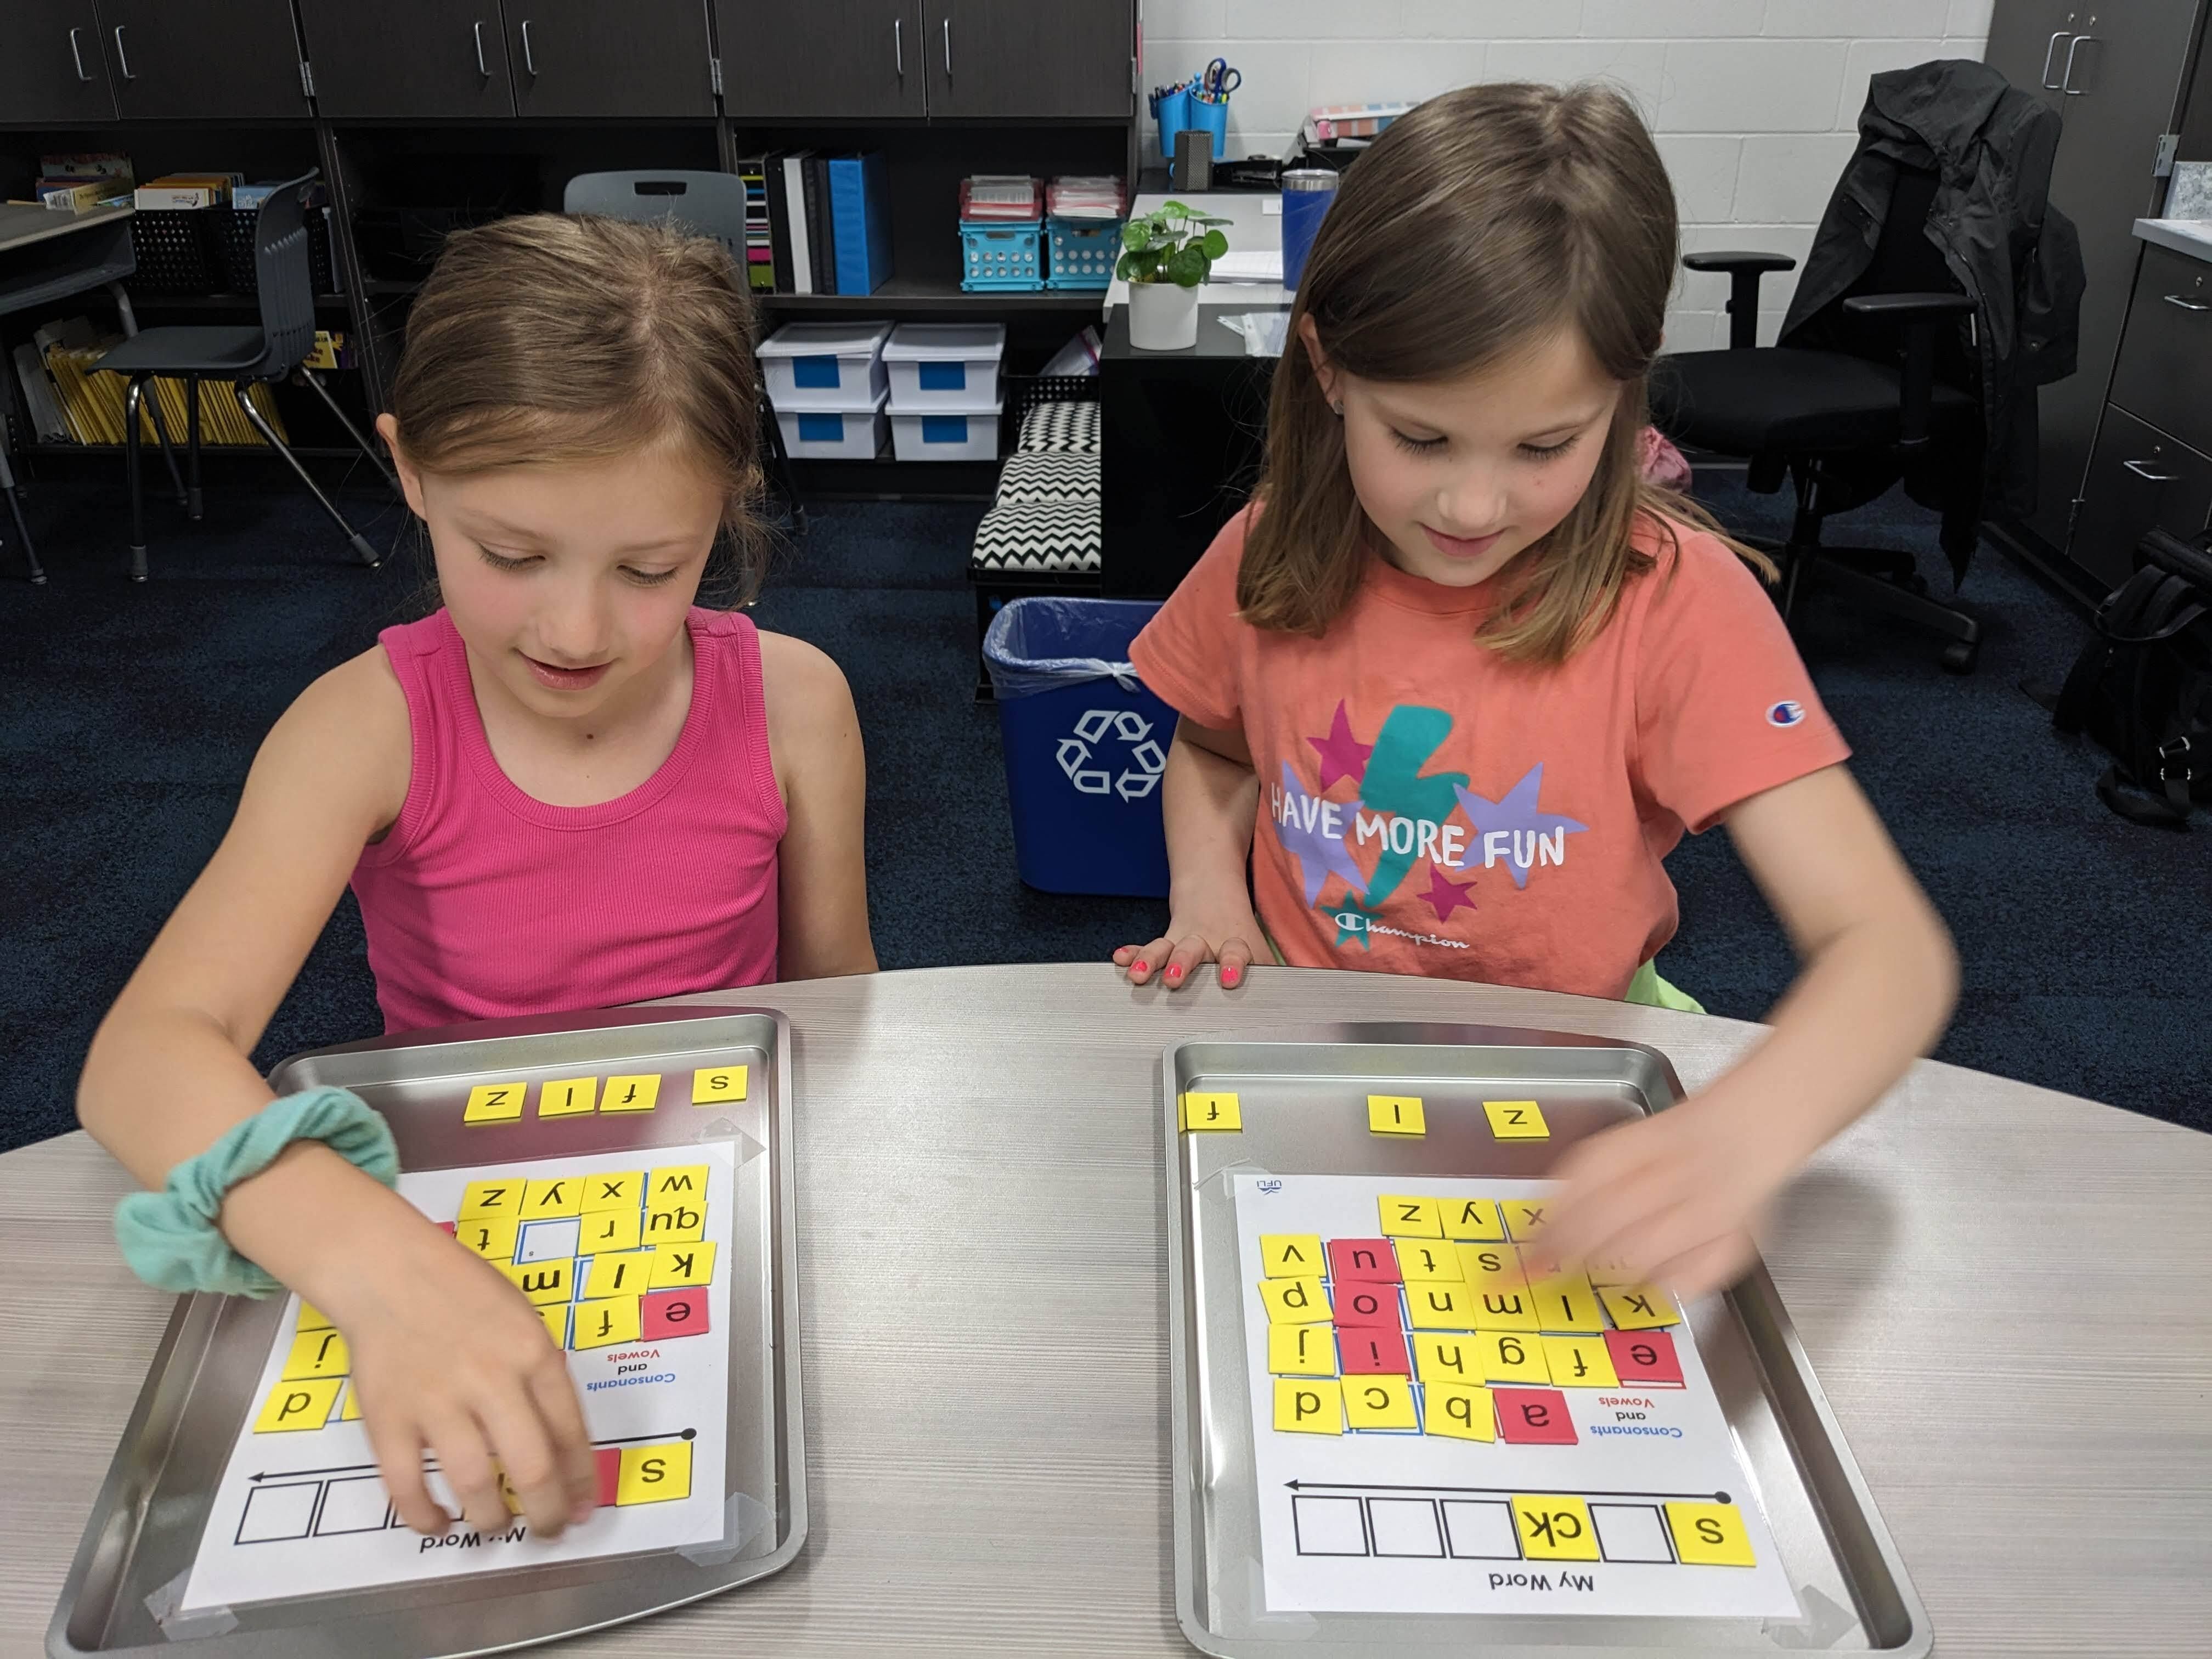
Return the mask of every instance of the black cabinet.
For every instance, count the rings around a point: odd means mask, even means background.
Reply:
[[[2212,459],[2114,406],[2107,405],[2089,465],[2071,551],[2075,559],[2107,589],[2119,586],[2132,574],[2136,545],[2148,530],[2160,527],[2185,540],[2204,528],[2212,511]]]
[[[1038,0],[924,0],[924,55],[931,116],[1127,119],[1133,107],[1133,21],[1128,0],[1089,0],[1082,4],[1040,3]]]
[[[784,0],[715,0],[726,105],[734,117],[836,120],[921,117],[925,112],[923,0],[811,0],[803,7]]]
[[[118,113],[126,119],[263,118],[305,116],[309,111],[300,68],[301,59],[288,0],[98,0],[102,48],[108,60]]]
[[[514,114],[505,25],[498,0],[380,0],[373,7],[354,0],[299,0],[319,112],[333,118],[498,117]]]
[[[112,120],[115,112],[101,48],[99,22],[92,0],[14,0],[3,26],[6,44],[0,50],[0,119],[13,124],[64,124]]]
[[[504,9],[516,113],[536,118],[648,117],[713,117],[715,110],[704,0],[628,0],[617,6],[603,0],[506,0]]]

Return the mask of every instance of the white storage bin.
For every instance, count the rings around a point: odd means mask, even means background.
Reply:
[[[944,461],[998,459],[1000,406],[995,405],[981,410],[909,413],[894,407],[890,416],[896,459],[902,461]]]
[[[793,459],[874,459],[882,450],[885,436],[886,418],[880,397],[873,408],[842,410],[777,409],[776,413],[787,453]]]
[[[1006,331],[1003,324],[905,324],[894,330],[882,356],[888,366],[893,415],[933,410],[982,410],[1000,405],[1000,372]]]
[[[892,329],[890,323],[862,321],[789,324],[760,344],[757,353],[763,366],[769,399],[776,410],[866,410],[882,402],[886,388],[886,370],[881,354]]]

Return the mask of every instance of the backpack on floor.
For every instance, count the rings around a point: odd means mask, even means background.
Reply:
[[[2069,675],[2054,710],[2054,722],[2062,732],[2086,732],[2118,758],[2097,781],[2098,795],[2112,811],[2138,824],[2185,830],[2194,803],[2212,803],[2212,533],[2200,534],[2192,544],[2155,529],[2139,544],[2136,573],[2104,600],[2094,617],[2098,635],[2082,652]]]

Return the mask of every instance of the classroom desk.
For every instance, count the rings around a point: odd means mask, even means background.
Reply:
[[[798,1200],[811,1532],[799,1561],[763,1583],[557,1649],[567,1653],[720,1659],[732,1653],[1176,1655],[1169,1506],[1164,1194],[1156,1090],[1162,1046],[1198,1034],[1343,1019],[1424,1019],[1554,1027],[1654,1043],[1694,1090],[1757,1037],[1754,1025],[1565,996],[1356,974],[1258,969],[1238,992],[1131,990],[1105,965],[933,969],[726,994],[786,1009],[795,1028]],[[1929,1614],[1943,1656],[2203,1654],[2212,1609],[2212,1137],[1997,1078],[1928,1063],[1824,1152],[1785,1197],[1765,1258]],[[0,1656],[35,1655],[72,1553],[172,1304],[122,1268],[107,1221],[125,1181],[88,1139],[76,1133],[0,1157],[0,1246],[10,1267],[0,1361]]]

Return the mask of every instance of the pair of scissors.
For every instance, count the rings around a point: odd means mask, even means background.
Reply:
[[[1206,67],[1202,76],[1203,89],[1216,97],[1224,97],[1239,88],[1242,82],[1241,71],[1227,64],[1224,58],[1217,57]]]

